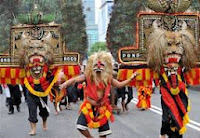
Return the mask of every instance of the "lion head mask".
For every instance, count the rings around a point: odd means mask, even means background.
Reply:
[[[149,44],[148,50],[147,61],[150,68],[159,72],[162,66],[165,65],[168,67],[170,67],[174,66],[179,67],[179,66],[184,67],[188,69],[194,66],[197,60],[196,52],[195,47],[195,40],[192,34],[188,31],[187,30],[186,24],[183,24],[183,26],[181,30],[177,32],[168,31],[157,27],[155,21],[154,26],[154,30],[151,34],[148,39],[148,46]]]
[[[87,77],[93,82],[97,84],[100,82],[104,82],[106,85],[111,82],[113,69],[113,58],[111,54],[109,52],[101,51],[102,52],[95,53],[90,56],[87,63],[85,73],[86,77]]]
[[[42,39],[40,39],[42,40],[32,39],[24,34],[23,33],[22,38],[23,40],[21,44],[21,65],[22,66],[26,67],[29,71],[31,75],[32,76],[37,79],[42,77],[44,71],[46,71],[46,68],[53,63],[53,52],[51,44],[49,40],[48,39],[49,36],[48,35]]]

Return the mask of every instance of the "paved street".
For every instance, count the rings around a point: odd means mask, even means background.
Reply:
[[[113,133],[107,138],[158,138],[161,124],[160,94],[157,88],[155,93],[152,97],[152,105],[153,105],[151,109],[147,111],[140,111],[136,109],[135,104],[137,100],[135,99],[130,103],[129,108],[129,112],[124,113],[119,115],[115,115],[116,121],[110,125]],[[78,104],[73,104],[73,110],[63,110],[59,115],[55,115],[52,103],[49,104],[51,111],[50,116],[48,120],[48,130],[44,132],[42,129],[41,120],[40,117],[37,126],[37,130],[35,138],[80,138],[82,137],[76,129],[75,122],[78,115]],[[21,105],[21,112],[14,111],[16,112],[12,115],[7,114],[8,110],[5,104],[5,95],[1,93],[0,98],[0,138],[29,138],[28,133],[30,128],[28,120],[27,121],[28,115],[28,111],[27,106],[23,98],[23,102]],[[190,115],[191,123],[187,127],[187,131],[183,138],[200,138],[200,90],[197,86],[196,88],[189,88],[189,95],[191,102],[191,108]],[[92,135],[96,138],[99,136],[97,130],[92,130]],[[134,97],[136,97],[136,91],[134,91]]]

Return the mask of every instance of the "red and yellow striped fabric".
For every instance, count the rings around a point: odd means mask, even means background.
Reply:
[[[8,67],[0,67],[0,84],[23,84],[25,75],[25,70],[20,68]]]
[[[132,83],[128,84],[131,86],[144,86],[151,85],[151,83],[153,79],[156,80],[157,86],[158,84],[159,74],[155,72],[154,72],[147,68],[142,68],[144,69],[119,69],[118,74],[118,80],[121,81],[125,80],[131,77],[132,73],[134,73],[136,70],[139,74],[140,72],[140,75],[136,77],[136,79],[130,82]],[[196,67],[198,68],[193,68],[188,71],[184,73],[184,77],[187,83],[187,84],[192,85],[199,85],[200,83],[200,68]]]
[[[193,68],[191,69],[184,74],[185,79],[187,83],[187,84],[194,85],[199,85],[200,83],[200,68]]]
[[[63,70],[66,77],[66,81],[67,80],[74,77],[78,75],[80,75],[81,72],[80,67],[79,65],[65,65],[64,67],[63,65]]]
[[[118,80],[121,81],[125,80],[131,77],[132,74],[136,71],[140,74],[133,80],[128,84],[131,86],[151,86],[152,84],[153,79],[158,79],[159,77],[158,73],[156,73],[150,70],[151,69],[144,68],[142,69],[119,69],[118,74]]]
[[[18,67],[19,68],[13,67],[0,67],[0,84],[24,84],[24,79],[26,75],[25,69],[22,69]],[[69,79],[76,76],[80,74],[80,69],[79,65],[65,65],[60,68],[63,68],[66,78],[67,79]]]

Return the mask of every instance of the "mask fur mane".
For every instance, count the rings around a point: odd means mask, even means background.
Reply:
[[[148,39],[148,45],[149,45],[148,49],[147,62],[150,68],[154,70],[159,72],[161,68],[164,64],[164,53],[168,46],[167,44],[168,42],[166,36],[165,38],[166,33],[168,33],[170,32],[162,29],[156,28],[155,28],[153,32],[150,35]],[[179,35],[175,35],[181,37],[181,45],[183,49],[183,54],[180,61],[180,66],[184,67],[187,69],[188,69],[194,66],[197,60],[195,45],[195,40],[192,34],[185,29],[182,29],[182,30],[178,32],[173,32],[175,33],[179,33]]]
[[[113,76],[112,75],[113,68],[112,64],[113,63],[113,59],[112,55],[109,52],[101,51],[102,52],[95,53],[90,56],[87,63],[85,73],[86,78],[89,78],[91,82],[96,84],[97,86],[100,83],[102,83],[106,85],[108,85],[109,82],[110,84]],[[101,75],[97,75],[93,69],[94,65],[99,61],[101,61],[105,66],[104,70],[99,74]]]
[[[53,62],[53,49],[52,45],[49,40],[43,39],[45,40],[33,40],[27,37],[23,37],[22,40],[21,47],[20,52],[21,50],[20,54],[22,58],[20,58],[20,63],[21,67],[25,67],[29,62],[29,56],[36,54],[41,55],[44,57],[44,61],[48,66],[52,64]],[[39,50],[35,53],[34,54],[32,50],[31,53],[28,49],[31,47],[35,46],[33,45],[39,45],[45,49],[44,51],[46,52],[42,52]]]

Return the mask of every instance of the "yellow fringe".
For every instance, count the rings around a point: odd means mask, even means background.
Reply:
[[[184,115],[183,119],[183,123],[184,127],[188,122],[189,124],[189,117],[187,113],[186,114],[187,115]]]
[[[89,115],[93,120],[94,116],[93,112],[89,112]]]
[[[107,118],[108,120],[110,118],[111,114],[108,110],[106,110],[105,115]]]
[[[145,100],[143,99],[141,102],[140,108],[145,109],[147,109],[147,104]]]
[[[96,122],[93,121],[94,118],[93,111],[91,112],[87,110],[90,109],[91,109],[91,105],[90,103],[86,103],[86,105],[84,105],[84,101],[81,105],[81,109],[80,111],[85,115],[89,115],[91,119],[91,121],[87,124],[89,128],[99,128],[101,124],[100,125],[100,121]],[[99,108],[101,108],[101,110],[106,110],[101,112],[100,113],[98,117],[97,117],[99,120],[104,119],[102,118],[106,116],[107,120],[109,120],[112,114],[107,108],[108,107],[104,106]]]
[[[91,104],[87,103],[86,106],[87,109],[91,109],[91,107],[92,109]]]
[[[44,97],[48,95],[52,88],[54,84],[57,80],[58,74],[60,70],[61,69],[57,69],[57,73],[56,71],[54,78],[49,86],[44,92],[36,91],[35,91],[29,83],[26,77],[24,79],[24,83],[26,87],[29,91],[31,93],[34,95],[35,95],[39,97]]]
[[[187,113],[183,118],[183,126],[179,131],[180,136],[181,135],[185,133],[186,129],[186,124],[189,123],[189,117]]]
[[[180,136],[181,135],[185,133],[186,129],[186,127],[184,125],[179,131]]]
[[[88,122],[88,127],[91,128],[99,128],[100,127],[100,123],[98,122],[90,122],[89,124]]]
[[[190,100],[188,100],[188,104],[187,111],[189,112],[191,109],[191,104]]]
[[[185,93],[188,97],[188,89],[186,87]]]
[[[88,111],[86,107],[83,107],[82,110],[83,114],[88,114]]]

